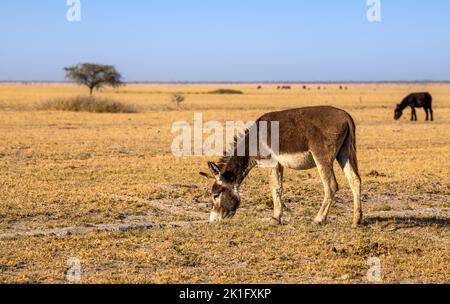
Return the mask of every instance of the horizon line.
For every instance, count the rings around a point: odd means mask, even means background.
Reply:
[[[372,80],[364,80],[330,81],[286,81],[279,80],[275,81],[125,81],[122,83],[127,84],[417,84],[431,84],[450,83],[450,80]],[[1,84],[15,83],[28,84],[78,84],[70,81],[46,80],[0,80]]]

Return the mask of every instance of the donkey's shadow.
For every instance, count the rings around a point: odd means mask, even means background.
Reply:
[[[409,228],[428,227],[433,226],[439,228],[450,228],[450,218],[423,217],[384,217],[378,216],[376,217],[367,217],[364,222],[364,226],[371,226],[377,224],[385,224],[383,225],[390,224],[400,226],[399,228]]]

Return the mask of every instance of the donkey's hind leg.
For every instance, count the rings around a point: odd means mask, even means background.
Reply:
[[[348,152],[348,149],[344,147],[339,154],[337,159],[345,175],[348,180],[353,194],[354,200],[354,215],[353,226],[356,227],[361,225],[363,216],[361,200],[361,180],[356,163],[356,159],[351,160]]]
[[[282,202],[283,182],[283,175],[284,169],[279,163],[273,168],[271,169],[270,178],[270,186],[273,199],[274,209],[274,213],[273,220],[280,224],[282,223],[283,212],[284,206]]]
[[[322,224],[326,221],[335,196],[338,190],[338,186],[333,168],[333,161],[329,162],[322,162],[315,158],[315,161],[322,181],[324,186],[324,192],[325,194],[322,206],[317,216],[313,222],[317,224]]]

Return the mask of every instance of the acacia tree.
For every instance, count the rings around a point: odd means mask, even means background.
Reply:
[[[103,65],[87,63],[81,64],[64,68],[66,74],[66,78],[75,81],[75,82],[86,86],[89,88],[90,93],[91,97],[95,88],[97,90],[104,86],[108,86],[117,87],[123,85],[122,78],[121,74],[117,71],[115,67],[110,65]]]

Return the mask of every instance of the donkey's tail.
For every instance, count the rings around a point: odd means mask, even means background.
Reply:
[[[359,176],[359,172],[357,156],[356,139],[356,126],[354,120],[349,114],[348,119],[348,131],[346,140],[344,145],[348,150],[348,155],[350,163],[355,173]]]
[[[431,107],[433,103],[433,98],[431,94],[429,93],[427,93],[429,99],[430,105]]]

